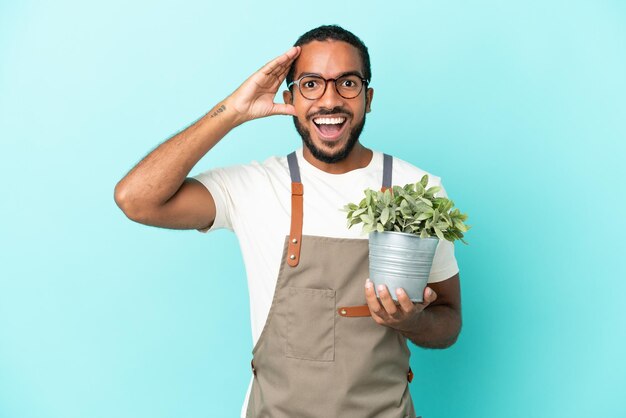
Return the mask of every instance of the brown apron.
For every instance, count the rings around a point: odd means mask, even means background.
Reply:
[[[342,239],[302,235],[303,190],[295,153],[288,155],[292,184],[292,216],[290,236],[286,237],[283,255],[272,304],[263,330],[253,350],[252,368],[254,375],[246,418],[301,418],[368,417],[416,418],[408,384],[413,377],[409,367],[410,352],[405,337],[395,330],[378,324],[371,318],[365,300],[364,285],[369,273],[368,239]],[[391,157],[385,155],[383,189],[391,185]]]

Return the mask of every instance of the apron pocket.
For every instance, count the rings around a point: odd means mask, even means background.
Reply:
[[[334,334],[335,312],[335,290],[288,287],[288,299],[286,339],[286,356],[299,359],[322,361],[334,361],[334,348],[335,338]]]

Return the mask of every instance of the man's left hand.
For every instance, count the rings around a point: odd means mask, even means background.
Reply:
[[[414,328],[422,311],[430,304],[436,300],[437,296],[432,288],[426,287],[424,291],[424,302],[418,303],[413,303],[403,289],[397,289],[396,293],[399,305],[391,298],[391,295],[385,285],[378,285],[380,300],[378,299],[372,283],[368,278],[365,285],[365,294],[367,302],[372,318],[379,324],[393,328],[399,331],[408,331]]]

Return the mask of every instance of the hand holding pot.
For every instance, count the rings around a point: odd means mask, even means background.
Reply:
[[[379,324],[393,328],[399,331],[409,331],[415,327],[415,322],[422,311],[431,303],[437,299],[437,295],[431,288],[426,287],[424,291],[424,302],[418,303],[413,303],[403,289],[397,289],[397,296],[399,305],[396,304],[386,286],[380,285],[378,291],[381,300],[378,299],[372,282],[368,278],[365,285],[365,293],[366,299],[372,318]]]

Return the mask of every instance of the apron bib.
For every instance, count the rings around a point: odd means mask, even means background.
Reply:
[[[377,417],[416,418],[408,384],[413,377],[409,365],[410,352],[405,337],[395,330],[378,324],[371,318],[365,301],[364,284],[369,274],[368,239],[342,239],[302,235],[303,190],[295,153],[288,156],[292,187],[292,205],[291,234],[285,238],[283,255],[272,303],[264,328],[253,350],[252,368],[254,376],[246,418],[322,418],[345,417],[373,418]],[[385,155],[383,189],[391,186],[391,157]]]

